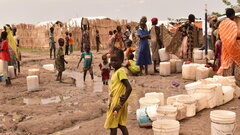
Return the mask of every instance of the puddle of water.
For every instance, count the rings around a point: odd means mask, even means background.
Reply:
[[[83,78],[83,73],[72,71],[66,71],[62,73],[68,77],[75,79],[76,87],[80,88],[84,90],[93,90],[93,92],[102,92],[106,90],[107,90],[108,86],[104,86],[102,82],[102,78],[100,77],[94,76],[94,81],[91,80],[89,73],[87,73],[86,80],[84,83]]]
[[[52,103],[58,103],[68,99],[72,97],[69,96],[58,96],[54,97],[48,98],[43,99],[38,97],[30,98],[20,98],[7,100],[6,99],[5,104],[12,105],[44,105]]]

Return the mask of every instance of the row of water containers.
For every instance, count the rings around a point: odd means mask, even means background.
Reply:
[[[212,68],[209,68],[205,67],[205,64],[199,64],[193,63],[187,64],[183,64],[183,61],[179,59],[170,59],[170,55],[165,50],[165,48],[161,48],[163,49],[159,49],[159,54],[161,62],[160,61],[159,67],[160,75],[163,76],[168,76],[172,74],[173,73],[181,73],[182,71],[183,79],[194,80],[198,80],[208,78],[211,74]],[[197,60],[202,60],[205,56],[205,52],[204,54],[202,50],[195,49],[194,52],[194,59]],[[213,59],[214,58],[214,54],[212,50],[208,50],[208,55],[209,59]]]
[[[164,93],[146,93],[144,97],[139,100],[140,105],[140,109],[137,110],[137,116],[138,122],[140,127],[152,126],[155,135],[178,135],[180,128],[179,122],[176,120],[181,120],[188,117],[192,117],[196,115],[196,113],[206,108],[213,108],[221,105],[226,103],[230,101],[235,97],[240,97],[240,90],[235,84],[235,78],[231,77],[214,76],[214,78],[210,78],[193,83],[186,85],[185,87],[187,91],[188,95],[179,95],[168,97],[166,105],[164,103]],[[236,114],[228,111],[223,111],[219,111],[211,112],[212,128],[212,135],[218,135],[219,131],[223,132],[234,133],[233,125],[235,124]],[[227,122],[226,119],[231,119]]]
[[[197,48],[195,48],[193,52],[193,56],[194,60],[201,60],[205,59],[206,55],[205,54],[205,50],[200,50]],[[208,50],[208,55],[207,56],[209,60],[213,60],[214,58],[214,54],[213,50]]]
[[[210,68],[206,67],[205,68],[205,64],[189,63],[191,64],[183,64],[182,67],[182,77],[183,79],[192,80],[198,80],[205,79],[209,77],[211,77],[213,70],[210,66]]]
[[[170,59],[170,57],[169,52],[168,54],[165,50],[165,48],[161,48],[163,49],[159,49],[159,54],[161,62],[160,61],[159,67],[160,75],[163,76],[168,76],[172,74],[173,73],[181,73],[182,71],[182,69],[183,61],[179,59]]]

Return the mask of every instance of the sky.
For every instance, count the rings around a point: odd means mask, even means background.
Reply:
[[[81,17],[88,17],[105,16],[114,19],[126,19],[130,21],[137,21],[143,16],[147,16],[149,20],[153,17],[157,17],[158,19],[163,21],[169,18],[176,18],[187,17],[191,13],[197,17],[204,18],[205,9],[205,4],[207,4],[208,11],[209,13],[216,12],[224,13],[227,6],[221,2],[223,0],[0,0],[0,13],[1,11],[0,20],[0,26],[3,26],[5,24],[20,24],[18,23],[36,24],[40,22],[54,20],[58,20],[64,22],[72,18]],[[235,4],[237,0],[229,0],[234,4]]]

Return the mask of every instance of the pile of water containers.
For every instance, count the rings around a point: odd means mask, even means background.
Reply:
[[[207,108],[213,108],[224,104],[230,101],[234,98],[240,97],[240,88],[236,86],[235,82],[235,78],[233,76],[227,77],[219,76],[215,76],[212,78],[202,79],[196,82],[185,85],[185,88],[188,94],[183,95],[179,95],[168,97],[165,104],[164,93],[158,93],[154,92],[145,94],[145,97],[140,98],[139,102],[140,104],[140,109],[138,109],[136,113],[138,122],[140,127],[145,127],[152,126],[153,132],[154,130],[154,135],[179,135],[180,125],[177,120],[182,120],[182,119],[195,116],[197,112]]]
[[[170,55],[165,51],[165,48],[161,48],[163,49],[159,49],[159,54],[161,62],[160,61],[159,67],[160,75],[163,76],[168,76],[174,73],[182,73],[183,77],[183,79],[192,80],[197,80],[204,79],[210,77],[213,70],[212,68],[205,67],[205,64],[189,63],[191,64],[184,64],[182,60],[178,59],[170,59]],[[205,54],[204,51],[200,50],[196,49],[194,49],[193,58],[194,56],[194,61],[201,63],[205,63],[205,62],[204,58],[205,58]],[[208,59],[211,60],[214,58],[214,54],[212,50],[208,50]],[[200,62],[203,61],[204,61],[204,62]]]

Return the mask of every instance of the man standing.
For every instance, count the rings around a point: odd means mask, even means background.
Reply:
[[[158,19],[156,18],[152,18],[152,27],[150,31],[151,39],[152,56],[152,59],[154,63],[154,71],[155,73],[159,73],[159,72],[156,67],[158,66],[156,65],[160,63],[159,50],[159,49],[163,48],[163,46],[162,42],[160,38],[160,27],[156,26],[158,23]]]

